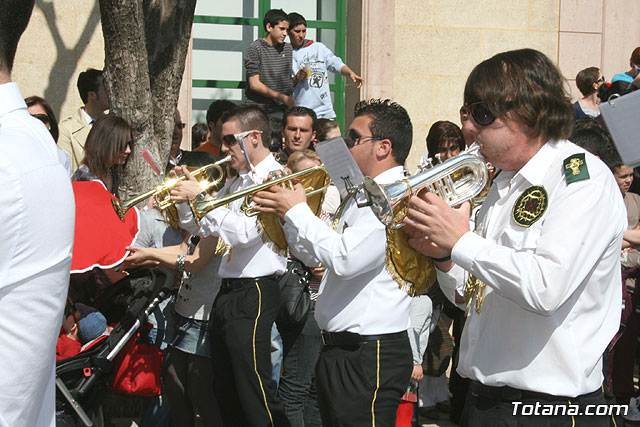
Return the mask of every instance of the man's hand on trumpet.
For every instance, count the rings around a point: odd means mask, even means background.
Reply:
[[[177,166],[172,170],[172,174],[177,177],[184,175],[185,179],[178,183],[174,189],[170,191],[171,199],[177,203],[184,202],[190,199],[194,199],[196,195],[202,192],[199,181],[190,173],[187,166]]]
[[[261,212],[273,213],[283,220],[289,209],[300,203],[306,203],[306,197],[305,190],[302,184],[298,182],[294,186],[293,190],[278,185],[274,185],[265,190],[256,193],[253,197],[253,201],[255,204],[254,209]]]
[[[421,195],[411,197],[407,214],[403,221],[406,225],[405,231],[410,235],[409,244],[424,255],[434,258],[445,258],[450,256],[452,249],[461,237],[469,230],[470,205],[467,201],[456,208],[451,208],[436,194],[429,192],[425,192]],[[451,268],[451,262],[439,263],[438,268],[445,271]]]

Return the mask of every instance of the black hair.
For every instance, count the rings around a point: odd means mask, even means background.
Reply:
[[[289,18],[287,14],[281,9],[271,9],[266,12],[263,21],[263,26],[266,32],[267,27],[267,23],[273,27],[276,26],[279,22],[285,21],[289,22]]]
[[[77,84],[78,90],[83,103],[86,104],[88,100],[88,92],[91,91],[97,93],[99,90],[100,85],[102,81],[103,74],[103,70],[97,70],[89,67],[86,71],[80,73],[78,77]]]
[[[461,152],[465,149],[465,143],[463,134],[459,126],[452,122],[448,121],[436,121],[430,128],[426,139],[428,152],[430,157],[434,157],[440,150],[440,146],[447,141],[454,141]]]
[[[288,14],[289,22],[289,28],[292,29],[302,24],[306,27],[307,26],[307,22],[305,18],[301,14],[294,12]]]
[[[354,110],[354,117],[357,117],[366,115],[371,117],[371,121],[369,127],[373,137],[377,139],[389,139],[392,144],[392,154],[395,161],[400,165],[404,165],[412,145],[413,130],[410,118],[406,110],[400,105],[388,99],[383,100],[379,99],[362,100],[356,104]]]
[[[269,117],[266,114],[260,107],[253,105],[243,105],[234,109],[224,113],[221,118],[221,122],[224,123],[233,120],[237,121],[239,127],[241,132],[244,132],[252,130],[257,130],[261,132],[263,146],[269,147],[271,143],[270,134],[271,136],[271,126]]]
[[[611,136],[607,129],[601,125],[598,121],[590,118],[575,120],[573,134],[569,137],[570,141],[583,148],[601,159],[613,172],[615,168],[623,165],[622,159],[616,149]]]
[[[28,108],[34,105],[41,105],[44,109],[49,119],[50,132],[55,142],[57,142],[59,135],[59,131],[58,122],[56,117],[51,107],[47,101],[43,98],[38,96],[31,96],[24,99]]]
[[[236,104],[231,101],[227,100],[216,100],[209,105],[206,115],[207,125],[213,123],[214,127],[218,120],[223,114],[224,112],[229,111],[236,108]]]
[[[620,80],[612,83],[608,83],[601,85],[598,91],[598,97],[603,103],[609,101],[611,97],[615,95],[622,96],[632,92],[636,90],[636,89],[631,83]]]
[[[192,145],[191,149],[194,150],[198,147],[203,143],[205,143],[207,138],[208,128],[207,124],[203,123],[197,123],[192,126]]]
[[[312,130],[316,131],[318,126],[317,121],[317,116],[313,109],[301,106],[294,106],[286,110],[283,116],[282,125],[282,129],[286,129],[285,128],[287,124],[287,120],[289,116],[305,117],[307,116],[311,117],[312,121]]]
[[[35,0],[0,0],[0,70],[5,70],[10,73],[12,69],[19,40],[29,22],[34,5]]]
[[[527,134],[531,137],[540,137],[553,140],[565,139],[571,134],[574,113],[563,75],[545,54],[533,49],[521,49],[500,53],[478,64],[468,77],[464,91],[464,101],[466,105],[481,101],[495,117],[513,119],[527,127]]]

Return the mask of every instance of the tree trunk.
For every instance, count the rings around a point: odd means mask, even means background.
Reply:
[[[99,0],[105,46],[105,86],[110,102],[110,111],[126,119],[134,129],[133,155],[126,166],[120,190],[121,198],[125,199],[150,189],[164,179],[153,172],[141,155],[143,149],[148,149],[163,172],[167,162],[174,125],[173,116],[177,104],[194,15],[196,0]]]

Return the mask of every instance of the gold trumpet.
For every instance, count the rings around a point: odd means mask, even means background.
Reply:
[[[293,189],[292,179],[298,179],[305,188],[308,201],[310,197],[324,192],[328,186],[330,179],[323,165],[319,165],[286,175],[282,175],[272,180],[208,201],[201,201],[189,200],[190,207],[197,223],[210,211],[239,199],[245,198],[240,209],[247,216],[263,215],[252,207],[252,201],[253,195],[270,187],[276,185],[285,185]],[[314,209],[312,205],[312,209],[315,213],[319,208]]]
[[[252,205],[253,195],[275,185],[281,185],[293,189],[292,179],[300,181],[304,187],[307,198],[307,202],[315,216],[320,213],[325,191],[330,183],[330,177],[322,164],[292,174],[284,175],[274,179],[210,201],[198,201],[190,200],[189,204],[197,224],[210,211],[244,197],[240,210],[247,216],[258,216],[259,225],[264,231],[267,237],[274,245],[276,252],[286,255],[287,245],[283,230],[278,217],[274,214],[255,211]]]
[[[132,207],[142,201],[154,195],[158,207],[161,211],[175,205],[170,196],[171,190],[175,188],[177,184],[185,179],[185,175],[180,177],[167,179],[163,183],[148,191],[125,201],[121,201],[116,198],[112,198],[112,204],[120,219],[124,221],[126,212]],[[218,173],[213,180],[201,179],[200,184],[203,192],[220,184],[226,175],[221,166],[231,161],[231,156],[228,156],[218,161],[201,167],[192,172],[193,177],[199,177],[203,176],[211,169]]]

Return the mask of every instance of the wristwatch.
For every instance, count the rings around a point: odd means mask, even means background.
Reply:
[[[195,196],[194,200],[200,202],[200,201],[204,201],[206,197],[206,193],[203,191]]]

